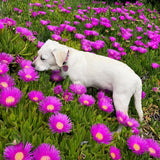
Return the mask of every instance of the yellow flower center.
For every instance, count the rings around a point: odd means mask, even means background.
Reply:
[[[85,100],[82,102],[86,105],[88,105],[90,103],[86,100]]]
[[[103,135],[102,134],[98,132],[96,135],[96,139],[97,137],[100,141],[101,140],[103,139]]]
[[[101,107],[105,110],[107,110],[108,107],[104,105]]]
[[[1,82],[0,84],[5,88],[9,87],[8,86],[8,83],[4,82]]]
[[[64,123],[58,122],[56,125],[56,126],[60,131],[62,129],[64,125],[62,124]]]
[[[50,160],[52,159],[48,156],[42,156],[40,160]]]
[[[154,153],[155,154],[156,153],[155,149],[154,149],[150,147],[149,150],[150,153]]]
[[[52,105],[48,105],[47,108],[47,110],[51,110],[50,111],[54,110],[54,106]]]
[[[2,73],[2,70],[0,68],[0,73]]]
[[[11,96],[10,96],[6,98],[6,103],[11,103],[15,101],[15,98]]]
[[[37,101],[39,99],[37,97],[33,97],[33,100]]]
[[[25,68],[29,68],[28,64],[27,66],[26,64]]]
[[[127,122],[128,125],[131,126],[134,124],[131,122]]]
[[[139,151],[140,150],[140,146],[138,144],[134,144],[133,147],[136,151]]]
[[[114,159],[116,157],[115,153],[112,152],[111,155],[112,158]]]
[[[119,117],[119,119],[122,123],[123,121],[122,117]]]
[[[24,156],[25,155],[21,152],[17,152],[15,155],[15,160],[23,160]]]
[[[33,78],[32,77],[31,75],[27,74],[25,77],[29,79]]]
[[[9,62],[6,60],[2,60],[2,62],[7,64]]]

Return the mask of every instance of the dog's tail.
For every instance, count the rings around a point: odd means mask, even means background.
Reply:
[[[139,79],[137,85],[136,90],[134,94],[135,106],[139,116],[141,122],[143,119],[143,113],[141,99],[142,101],[142,82],[140,78],[138,76]]]

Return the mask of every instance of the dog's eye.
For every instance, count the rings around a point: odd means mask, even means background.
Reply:
[[[42,57],[39,59],[44,60],[46,60]]]

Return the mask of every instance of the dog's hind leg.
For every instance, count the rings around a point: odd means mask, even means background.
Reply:
[[[120,111],[124,113],[126,115],[128,115],[128,108],[131,97],[131,95],[127,94],[129,95],[125,94],[121,93],[123,94],[117,94],[115,91],[113,94],[113,100],[115,108],[116,111]],[[121,124],[119,124],[119,126],[117,130],[117,133],[121,132],[123,125]]]

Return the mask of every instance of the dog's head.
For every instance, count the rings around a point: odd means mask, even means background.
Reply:
[[[60,69],[63,65],[63,61],[64,62],[67,55],[68,49],[67,47],[62,45],[59,43],[55,41],[49,40],[47,40],[43,46],[42,46],[38,52],[38,54],[37,58],[33,61],[32,66],[35,67],[36,70],[41,71],[52,69],[50,70],[56,70]]]

